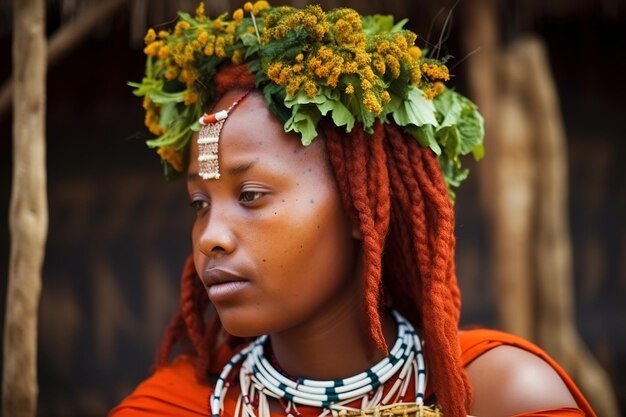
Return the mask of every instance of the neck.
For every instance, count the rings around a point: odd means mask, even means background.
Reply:
[[[272,348],[276,359],[281,369],[291,376],[320,380],[329,380],[340,379],[355,375],[369,368],[384,357],[384,353],[373,346],[365,322],[363,311],[352,303],[338,303],[334,309],[322,317],[316,317],[315,321],[304,326],[271,335]],[[397,332],[395,321],[388,311],[382,310],[381,317],[385,337],[388,347],[392,346],[395,340]]]

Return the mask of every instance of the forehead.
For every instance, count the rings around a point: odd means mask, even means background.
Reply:
[[[269,110],[260,93],[254,91],[249,94],[235,107],[230,111],[221,131],[218,148],[218,155],[221,171],[229,165],[261,160],[270,160],[284,164],[293,163],[300,166],[315,164],[326,165],[326,156],[323,141],[319,139],[314,140],[311,145],[303,146],[298,135],[284,132],[283,124]],[[226,109],[246,92],[241,90],[228,91],[216,104],[210,112],[216,112]],[[190,172],[197,166],[198,147],[196,134],[191,144],[190,161]]]

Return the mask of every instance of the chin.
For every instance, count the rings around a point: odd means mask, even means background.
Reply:
[[[226,332],[233,336],[244,338],[257,337],[262,335],[271,333],[271,328],[262,322],[258,314],[246,314],[242,312],[237,312],[232,310],[228,311],[223,311],[217,309],[221,324]]]

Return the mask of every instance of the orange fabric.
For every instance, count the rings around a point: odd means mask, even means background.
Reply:
[[[121,404],[111,411],[108,417],[183,416],[209,416],[209,397],[211,390],[209,386],[197,382],[192,359],[187,356],[180,356],[171,364],[159,369],[150,377],[138,386]],[[462,332],[460,338],[463,366],[467,365],[482,354],[498,346],[509,345],[517,347],[537,355],[550,364],[561,377],[569,389],[580,408],[564,408],[541,410],[519,414],[514,417],[596,417],[589,404],[570,378],[554,360],[536,346],[518,337],[501,332],[481,329]],[[238,391],[233,387],[225,400],[225,410],[233,412]],[[220,351],[218,357],[225,362],[231,353],[227,348]]]
[[[540,410],[530,413],[524,413],[511,417],[550,417],[554,416],[567,417],[585,416],[590,417],[596,416],[590,405],[569,376],[560,366],[560,365],[537,346],[519,337],[509,334],[493,330],[480,329],[463,332],[460,336],[460,340],[462,351],[461,359],[464,367],[475,359],[486,352],[496,347],[503,345],[514,346],[534,354],[538,356],[549,364],[559,375],[567,386],[580,409],[565,408],[545,410]]]

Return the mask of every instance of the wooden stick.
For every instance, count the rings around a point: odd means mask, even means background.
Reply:
[[[120,7],[129,2],[129,0],[109,0],[95,3],[93,7],[89,9],[73,21],[59,29],[51,38],[48,47],[47,57],[48,61],[47,67],[50,67],[79,44],[90,33],[97,27],[98,23],[104,21]],[[9,109],[13,94],[13,79],[9,78],[4,84],[0,92],[0,117]]]
[[[38,388],[37,383],[37,315],[41,283],[41,272],[48,226],[45,163],[45,87],[46,67],[45,0],[14,0],[13,72],[15,79],[14,118],[13,124],[14,147],[12,192],[10,206],[11,247],[4,336],[3,415],[17,417],[34,417],[36,413]]]

